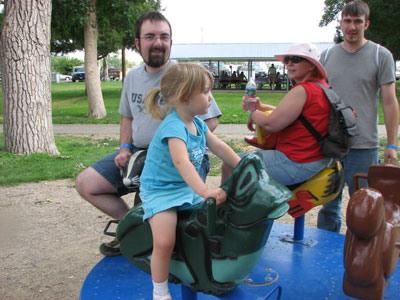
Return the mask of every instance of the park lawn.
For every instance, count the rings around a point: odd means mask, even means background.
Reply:
[[[59,136],[55,136],[55,142],[61,155],[50,155],[42,153],[27,155],[20,155],[2,151],[4,144],[3,134],[0,134],[0,186],[12,186],[29,182],[36,182],[48,180],[69,179],[74,180],[78,174],[92,163],[117,150],[119,146],[119,139],[103,138],[100,139],[89,136],[83,137]],[[253,148],[244,142],[243,137],[236,137],[222,136],[220,137],[238,153],[252,150]],[[219,176],[221,173],[221,160],[210,152],[210,169],[209,176]],[[381,139],[379,151],[382,162],[384,151],[386,144],[386,139]]]
[[[52,102],[53,124],[119,124],[121,119],[118,109],[122,87],[122,81],[112,81],[110,82],[102,82],[102,88],[105,107],[108,115],[102,119],[96,120],[88,117],[88,100],[85,94],[85,82],[80,82],[74,83],[70,82],[64,83],[52,83]],[[220,124],[245,124],[247,120],[247,114],[242,111],[240,103],[243,95],[244,90],[213,90],[213,95],[217,102],[222,112],[222,116],[219,120]],[[272,92],[263,90],[257,91],[257,95],[263,103],[269,104],[277,106],[287,92]],[[397,84],[396,94],[399,100],[400,97],[400,80]],[[2,107],[2,97],[0,97],[1,106],[0,107],[0,123],[3,122]],[[379,114],[380,118],[380,124],[383,124],[383,116],[381,104]],[[0,84],[0,93],[2,87]]]
[[[56,145],[60,153],[59,157],[45,154],[18,155],[0,150],[0,182],[0,186],[14,185],[26,182],[36,182],[44,180],[52,180],[69,178],[74,179],[79,173],[93,162],[118,149],[119,143],[118,139],[96,139],[92,137],[79,137],[55,136]],[[85,83],[61,83],[52,85],[53,115],[53,123],[58,124],[119,124],[120,116],[118,112],[119,100],[122,87],[120,82],[102,82],[103,96],[108,116],[100,120],[95,120],[87,118],[87,98],[84,94],[85,88]],[[244,91],[220,91],[214,90],[213,94],[222,112],[222,116],[219,120],[221,124],[237,123],[236,124],[246,123],[248,113],[242,112],[240,103]],[[276,92],[258,91],[257,94],[263,102],[276,106],[284,96],[286,92]],[[243,141],[243,137],[225,140],[237,152],[243,152],[248,150],[248,146]],[[215,155],[210,155],[211,168],[210,175],[215,176],[220,174],[221,161]],[[380,139],[380,155],[382,159],[386,139]],[[0,133],[0,149],[4,147],[4,136]],[[380,108],[380,123],[383,123],[382,110]],[[397,95],[399,99],[399,82],[397,82]],[[0,110],[0,115],[2,123],[2,104]]]
[[[0,134],[0,186],[11,186],[28,182],[37,182],[45,180],[52,180],[74,178],[91,164],[101,158],[119,149],[119,140],[108,138],[97,139],[90,137],[81,137],[55,136],[55,142],[61,155],[50,155],[43,153],[39,153],[28,155],[13,154],[2,150],[4,146],[4,141],[3,134]]]
[[[119,140],[111,138],[97,138],[89,136],[81,137],[64,136],[56,135],[55,138],[56,146],[61,155],[50,155],[43,153],[39,153],[28,155],[21,155],[3,151],[4,141],[3,134],[0,134],[0,186],[14,186],[22,183],[43,181],[47,180],[70,179],[75,179],[80,172],[96,161],[119,149]],[[237,138],[221,137],[237,152],[243,152],[248,151],[250,147],[244,142],[243,138]],[[217,176],[221,174],[221,160],[210,152],[210,176]]]

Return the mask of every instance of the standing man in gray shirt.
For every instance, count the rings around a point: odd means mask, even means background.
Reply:
[[[170,61],[170,53],[172,42],[172,30],[169,22],[160,12],[145,12],[137,21],[135,25],[135,44],[138,51],[146,63],[130,71],[125,78],[120,103],[119,111],[122,116],[120,127],[120,150],[111,154],[96,162],[80,173],[76,180],[76,188],[79,194],[86,200],[100,210],[118,221],[129,211],[130,206],[120,197],[131,192],[123,183],[120,172],[133,153],[139,150],[146,149],[160,123],[144,112],[144,100],[148,92],[155,87],[159,87],[162,73],[169,65],[175,63]],[[218,126],[218,118],[222,114],[213,99],[207,115],[199,116],[208,124],[209,130],[213,131]],[[115,238],[112,242],[100,244],[100,252],[107,256],[119,255],[119,243]],[[200,174],[204,181],[209,169],[208,156],[204,156]]]
[[[378,164],[379,146],[378,130],[379,90],[381,93],[384,118],[387,134],[387,143],[384,156],[384,163],[397,164],[397,139],[399,119],[399,108],[395,88],[395,70],[393,57],[389,50],[369,40],[365,39],[364,34],[369,26],[369,6],[361,0],[355,0],[348,3],[343,9],[340,24],[343,33],[344,41],[323,52],[321,56],[321,62],[327,71],[329,84],[342,99],[348,105],[355,109],[357,116],[357,125],[361,134],[356,137],[355,143],[342,161],[345,175],[345,181],[349,188],[349,195],[353,195],[353,174],[358,173],[368,173],[369,166]],[[318,228],[338,232],[341,226],[341,208],[342,192],[336,199],[326,204],[320,209],[318,217]],[[364,180],[360,183],[360,187],[366,187],[368,183]]]

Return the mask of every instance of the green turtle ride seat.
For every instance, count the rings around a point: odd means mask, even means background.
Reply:
[[[253,152],[242,159],[231,176],[221,187],[227,194],[227,200],[216,207],[215,200],[209,199],[189,210],[178,212],[178,219],[176,244],[172,256],[169,277],[169,281],[173,283],[181,283],[195,291],[211,294],[219,294],[227,292],[233,289],[246,279],[256,265],[263,251],[268,239],[274,220],[284,215],[289,209],[287,202],[292,196],[291,192],[285,187],[275,182],[267,173],[260,154]],[[148,222],[143,222],[143,210],[140,204],[133,207],[125,217],[119,222],[116,234],[119,241],[121,253],[136,266],[149,274],[152,249],[152,234]]]

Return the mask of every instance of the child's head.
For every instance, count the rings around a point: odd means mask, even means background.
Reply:
[[[146,97],[145,104],[145,110],[153,116],[153,118],[161,120],[167,115],[170,109],[175,107],[179,102],[186,103],[193,94],[203,92],[207,87],[211,88],[213,84],[213,77],[209,71],[202,66],[188,63],[170,65],[164,72],[161,78],[161,88],[157,88],[150,91]]]

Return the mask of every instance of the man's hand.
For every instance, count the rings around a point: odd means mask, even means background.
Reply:
[[[114,161],[117,167],[122,170],[124,167],[126,163],[132,154],[131,150],[128,148],[121,148],[119,154],[115,157]]]
[[[395,149],[387,148],[386,147],[384,154],[384,160],[385,164],[398,164],[398,162],[397,151]]]

